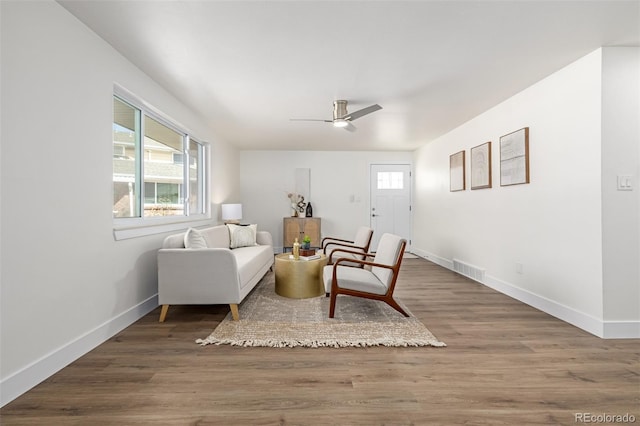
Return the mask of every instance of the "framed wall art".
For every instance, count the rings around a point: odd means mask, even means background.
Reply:
[[[450,155],[450,191],[453,192],[458,191],[462,191],[466,189],[465,183],[466,179],[465,172],[465,151],[461,151],[454,154]]]
[[[471,190],[477,189],[490,188],[492,187],[492,176],[491,169],[492,165],[491,158],[491,142],[487,142],[471,149]]]
[[[521,129],[500,137],[500,185],[505,186],[523,184],[528,184],[530,181],[529,158],[529,127]]]

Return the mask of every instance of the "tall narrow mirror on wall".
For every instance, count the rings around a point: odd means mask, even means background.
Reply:
[[[296,193],[304,197],[304,202],[307,203],[310,201],[310,168],[296,168],[295,171],[295,186],[294,186]]]

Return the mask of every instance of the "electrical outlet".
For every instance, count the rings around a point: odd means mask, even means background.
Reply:
[[[518,262],[516,264],[516,273],[521,274],[523,274],[523,264]]]
[[[633,176],[629,175],[618,175],[617,178],[617,190],[620,191],[632,191],[633,189]]]

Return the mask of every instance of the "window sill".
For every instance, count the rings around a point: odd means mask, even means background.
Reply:
[[[170,232],[185,230],[190,227],[195,227],[212,225],[212,221],[210,217],[204,216],[178,219],[168,221],[166,220],[150,223],[139,219],[131,220],[127,220],[127,222],[122,224],[114,223],[113,234],[116,241],[129,239],[153,235]]]

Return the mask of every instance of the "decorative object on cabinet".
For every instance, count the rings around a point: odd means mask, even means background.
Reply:
[[[296,193],[288,193],[287,196],[289,198],[291,205],[291,217],[304,217],[305,209],[304,196]]]
[[[221,209],[221,215],[223,220],[225,224],[238,224],[242,218],[242,204],[222,204]]]
[[[450,191],[453,192],[458,191],[462,191],[466,189],[465,162],[465,151],[461,151],[454,154],[450,155]]]
[[[311,239],[310,246],[313,247],[320,247],[321,239],[321,218],[291,217],[285,217],[283,220],[283,249],[292,248],[294,241],[297,237],[300,242],[306,234]]]
[[[505,135],[500,138],[500,185],[505,186],[521,184],[525,184],[530,182],[529,160],[529,127],[524,128]]]
[[[310,202],[308,202],[306,208],[306,217],[312,217],[313,215],[313,210]]]
[[[491,143],[490,141],[473,148],[471,148],[471,189],[492,188],[492,175],[491,170],[492,166],[491,157]]]

